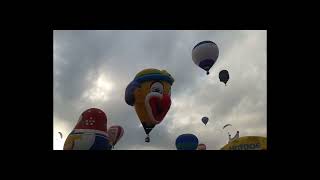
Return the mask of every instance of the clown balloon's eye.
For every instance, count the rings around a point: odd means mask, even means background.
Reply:
[[[156,82],[152,84],[151,88],[151,92],[157,92],[162,94],[163,92],[163,86],[160,82]]]

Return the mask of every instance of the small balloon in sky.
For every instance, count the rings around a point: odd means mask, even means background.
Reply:
[[[225,84],[225,86],[228,81],[229,79],[229,74],[227,70],[222,70],[221,72],[220,70],[219,76],[220,82],[226,83]]]
[[[209,75],[209,71],[211,68],[216,62],[219,55],[219,50],[217,44],[211,41],[202,41],[195,45],[192,51],[192,59],[195,64],[207,72],[207,75]]]
[[[208,123],[209,119],[208,117],[204,117],[203,116],[202,121],[205,125]]]

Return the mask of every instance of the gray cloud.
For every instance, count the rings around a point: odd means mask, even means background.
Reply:
[[[109,125],[122,125],[126,132],[115,148],[118,149],[175,149],[174,143],[177,136],[183,133],[193,133],[197,135],[201,142],[206,142],[208,149],[219,149],[227,140],[226,133],[220,129],[225,123],[232,123],[241,135],[266,135],[266,31],[54,31],[54,127],[56,131],[63,128],[67,134],[71,131],[82,111],[91,107],[99,107],[107,113]],[[133,108],[127,105],[124,100],[124,91],[127,85],[140,70],[151,67],[161,69],[165,69],[174,77],[175,81],[172,87],[172,106],[163,122],[151,131],[151,141],[148,145],[144,141],[145,135]],[[192,62],[191,55],[191,50],[196,43],[203,40],[211,40],[217,43],[221,52],[217,62],[211,70],[209,76]],[[227,69],[230,74],[230,79],[226,87],[218,80],[218,72],[223,69]],[[96,82],[101,78],[112,84],[110,89]],[[200,122],[201,116],[207,116],[211,119],[206,127]],[[93,91],[107,98],[105,99],[89,98]]]

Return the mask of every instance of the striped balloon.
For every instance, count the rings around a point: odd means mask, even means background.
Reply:
[[[116,125],[117,126],[111,126],[108,130],[107,132],[109,136],[111,143],[113,146],[120,140],[124,133],[124,129],[120,126]]]

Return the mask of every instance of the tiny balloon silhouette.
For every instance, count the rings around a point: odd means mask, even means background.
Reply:
[[[219,76],[220,82],[221,82],[225,83],[225,87],[227,82],[228,82],[229,78],[229,74],[227,70],[222,70],[221,72],[220,70]]]
[[[208,117],[204,117],[203,116],[202,121],[205,125],[208,123],[209,119]]]

